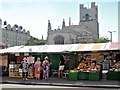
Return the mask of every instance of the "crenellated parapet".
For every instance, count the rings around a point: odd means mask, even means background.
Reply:
[[[94,20],[98,21],[98,7],[99,6],[95,5],[95,2],[91,2],[91,7],[90,8],[84,7],[84,4],[80,4],[80,15],[79,13],[80,17],[80,22],[89,21]]]
[[[19,25],[15,24],[12,26],[9,24],[7,24],[7,21],[4,21],[3,24],[1,18],[0,20],[0,27],[6,30],[13,31],[19,33],[23,33],[29,35],[30,35],[29,29],[27,32],[25,29],[24,30],[22,26],[17,26]]]

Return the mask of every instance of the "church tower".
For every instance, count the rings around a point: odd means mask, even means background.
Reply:
[[[99,29],[98,16],[98,6],[95,5],[95,2],[91,2],[91,8],[84,7],[84,4],[80,4],[80,10],[79,8],[80,12],[79,16],[80,14],[79,18],[80,17],[79,25],[82,25],[89,30],[91,30],[90,33],[91,31],[91,36],[95,36],[93,38],[97,40],[99,37]]]
[[[65,26],[65,20],[63,18],[62,26],[62,30]]]
[[[51,24],[49,19],[48,22],[48,36],[51,30]]]
[[[51,24],[49,19],[48,22],[48,26],[47,37],[47,43],[49,43],[49,37],[51,29]]]

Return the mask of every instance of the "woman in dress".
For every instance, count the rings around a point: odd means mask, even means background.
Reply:
[[[36,80],[39,80],[40,78],[40,72],[41,68],[40,70],[42,62],[41,63],[40,58],[37,58],[37,60],[34,65],[35,70],[35,74]]]
[[[49,66],[50,64],[48,60],[48,59],[47,55],[44,60],[42,65],[43,67],[43,80],[47,80],[49,76]]]

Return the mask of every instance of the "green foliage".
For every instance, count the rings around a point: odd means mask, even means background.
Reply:
[[[29,41],[25,44],[28,45],[44,45],[44,43],[45,45],[44,40],[36,38],[31,36],[30,40],[27,40]]]
[[[106,43],[110,41],[107,37],[101,37],[95,42],[98,43]]]

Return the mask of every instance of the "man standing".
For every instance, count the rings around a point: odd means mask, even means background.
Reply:
[[[63,70],[64,70],[65,64],[64,56],[61,56],[60,59],[58,71],[58,78],[60,78]]]

